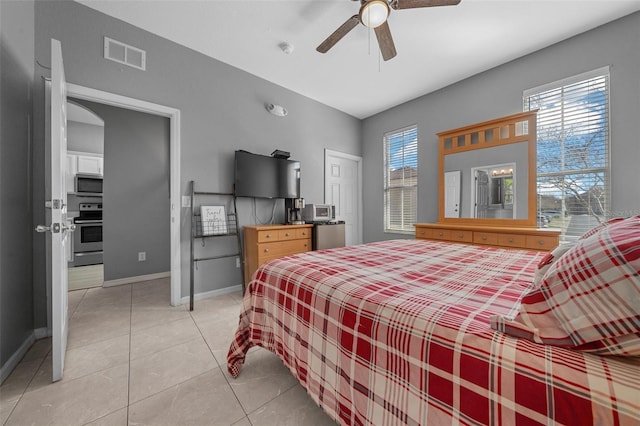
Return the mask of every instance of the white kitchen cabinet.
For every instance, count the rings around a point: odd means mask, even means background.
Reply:
[[[87,153],[75,151],[68,151],[67,156],[67,167],[66,176],[67,192],[71,193],[75,192],[75,178],[77,174],[86,174],[103,176],[104,170],[104,163],[103,156],[99,154]]]
[[[103,157],[90,155],[77,155],[77,167],[76,174],[86,174],[103,175]]]

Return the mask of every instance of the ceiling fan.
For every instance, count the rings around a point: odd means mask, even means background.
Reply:
[[[329,50],[348,33],[360,23],[369,28],[373,28],[375,32],[383,59],[386,61],[396,56],[396,51],[387,20],[391,10],[407,9],[440,6],[457,5],[461,0],[353,0],[360,1],[361,6],[358,14],[352,16],[345,22],[316,48],[319,53],[325,53]]]

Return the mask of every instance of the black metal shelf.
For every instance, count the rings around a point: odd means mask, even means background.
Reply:
[[[195,191],[195,181],[190,181],[191,203],[191,223],[190,254],[190,310],[192,311],[194,307],[194,287],[195,267],[198,262],[205,261],[223,259],[234,257],[239,257],[241,266],[241,281],[244,287],[244,279],[243,268],[244,262],[240,234],[238,226],[236,199],[234,192],[229,193],[200,191]],[[236,237],[237,244],[236,251],[226,254],[204,257],[196,257],[194,243],[199,237],[204,247],[206,239],[215,238],[225,238],[227,237]],[[201,204],[196,208],[196,201],[201,199],[208,200],[223,200],[225,209],[228,207],[231,211],[225,213],[223,220],[218,217],[213,220],[202,220],[202,214],[198,212],[203,206],[207,206],[211,203]]]
[[[216,237],[235,236],[238,234],[236,224],[237,221],[235,213],[231,212],[226,214],[226,219],[223,224],[208,223],[202,220],[202,216],[196,213],[192,214],[195,221],[195,225],[194,238],[203,238]],[[217,195],[216,193],[211,195]]]

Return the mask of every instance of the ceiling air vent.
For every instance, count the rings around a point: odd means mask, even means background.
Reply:
[[[146,70],[146,52],[142,50],[107,37],[104,37],[104,58],[142,70]]]

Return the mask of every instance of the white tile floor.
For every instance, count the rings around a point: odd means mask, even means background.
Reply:
[[[4,425],[336,425],[318,408],[276,356],[261,348],[251,348],[240,376],[233,380],[226,371],[226,354],[236,325],[241,303],[241,293],[235,293],[195,302],[195,311],[189,312],[188,306],[171,307],[168,302],[170,297],[169,278],[115,287],[78,290],[69,293],[69,334],[64,379],[56,383],[51,383],[50,339],[37,341],[14,371],[0,387],[0,420]]]

